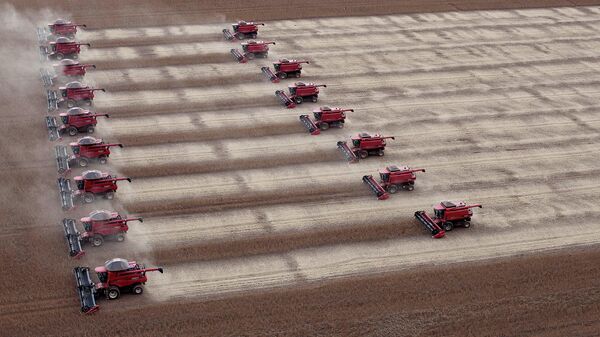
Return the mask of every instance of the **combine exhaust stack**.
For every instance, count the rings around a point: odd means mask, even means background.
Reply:
[[[277,90],[275,93],[275,94],[279,99],[284,106],[290,109],[294,108],[296,107],[296,103],[283,91],[281,90]]]
[[[74,271],[77,287],[78,294],[80,301],[81,307],[81,311],[86,314],[90,314],[100,309],[96,303],[95,294],[96,293],[95,286],[91,279],[90,273],[88,267],[75,267]]]
[[[268,67],[262,67],[261,70],[264,75],[273,83],[279,83],[280,81],[279,77]]]
[[[41,70],[40,68],[40,75],[43,83],[45,87],[49,87],[53,85],[54,83],[54,75],[50,70],[42,68]]]
[[[352,151],[349,147],[345,141],[338,141],[337,144],[338,149],[342,152],[346,159],[351,163],[353,163],[358,162],[358,158],[355,152]]]
[[[440,238],[444,237],[445,233],[445,231],[437,225],[429,215],[427,215],[425,211],[417,211],[414,215],[417,220],[430,232],[433,238]]]
[[[62,177],[57,179],[57,183],[59,191],[61,201],[62,209],[65,210],[69,210],[74,207],[73,198],[73,193],[71,187],[70,180]]]
[[[308,115],[300,115],[299,118],[302,123],[307,130],[311,135],[320,135],[320,130],[318,126],[312,121]]]
[[[58,173],[60,174],[64,174],[70,171],[69,158],[69,156],[67,152],[67,147],[63,145],[58,145],[56,146],[55,147],[55,154],[57,163]]]
[[[48,110],[49,112],[54,111],[58,109],[58,105],[59,99],[57,95],[56,91],[51,90],[47,90],[47,96]]]
[[[362,179],[364,183],[368,185],[372,191],[377,197],[380,200],[385,200],[389,198],[389,195],[381,185],[374,179],[372,175],[364,175]]]
[[[61,138],[60,135],[59,131],[58,122],[56,118],[51,116],[47,116],[45,120],[46,120],[46,125],[48,130],[49,136],[49,140],[51,141],[55,141]]]
[[[231,49],[230,52],[234,58],[235,59],[240,63],[245,63],[248,61],[247,57],[243,54],[237,49]]]
[[[65,233],[65,237],[67,241],[69,250],[69,255],[72,257],[77,259],[84,255],[85,253],[82,248],[81,244],[80,235],[76,228],[76,221],[73,219],[68,219],[64,218],[63,221],[63,226]]]

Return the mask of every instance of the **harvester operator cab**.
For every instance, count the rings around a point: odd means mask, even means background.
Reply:
[[[371,135],[367,133],[360,133],[358,138],[353,138],[352,140],[354,148],[355,147],[359,147],[362,139],[367,139],[371,138]]]

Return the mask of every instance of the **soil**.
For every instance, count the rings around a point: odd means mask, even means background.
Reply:
[[[271,0],[247,8],[234,1],[90,1],[86,7],[75,1],[55,1],[51,10],[45,2],[29,0],[0,5],[1,38],[13,47],[0,50],[3,77],[0,145],[1,163],[0,263],[5,272],[0,280],[0,330],[6,336],[199,336],[332,336],[596,336],[600,330],[600,277],[597,197],[599,193],[598,119],[600,9],[594,1],[377,1],[311,1],[292,11]],[[93,45],[81,53],[82,61],[97,64],[84,81],[108,90],[98,94],[92,109],[112,115],[100,122],[96,136],[126,144],[112,153],[108,167],[94,167],[133,178],[132,184],[120,184],[116,199],[61,212],[56,192],[53,148],[44,129],[45,101],[38,75],[35,27],[61,15],[89,25],[77,37]],[[151,274],[143,296],[126,296],[114,302],[100,300],[101,310],[93,316],[80,315],[71,268],[76,265],[95,266],[117,255],[166,268],[164,274]],[[68,259],[60,221],[64,216],[78,218],[99,207],[144,216],[144,224],[132,224],[126,243],[108,242],[101,248],[86,247],[87,254],[80,262]],[[317,105],[308,102],[291,111],[281,107],[272,92],[292,82],[269,83],[261,76],[259,67],[281,57],[307,58],[302,81],[326,83]],[[443,240],[431,240],[411,215],[443,199],[465,199],[485,205],[474,213],[473,228],[452,230]],[[276,40],[268,59],[235,64],[227,51],[239,45],[221,40],[220,30],[239,18],[268,21],[260,37]],[[418,178],[416,189],[378,202],[360,178],[390,163],[427,168]],[[383,158],[369,158],[357,164],[346,164],[334,144],[364,130],[393,136]],[[352,107],[345,128],[328,130],[317,136],[307,135],[297,117],[321,105]]]

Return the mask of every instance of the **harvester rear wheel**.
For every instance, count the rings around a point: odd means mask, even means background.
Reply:
[[[118,299],[120,295],[120,291],[118,287],[116,287],[112,286],[114,287],[109,287],[107,291],[107,297],[109,300],[113,300]]]
[[[369,155],[368,151],[364,150],[360,150],[358,153],[358,154],[361,160],[362,159],[366,159]]]
[[[86,193],[85,193],[83,197],[83,201],[86,203],[92,203],[94,201],[95,197],[93,193],[88,192]]]
[[[387,191],[392,194],[394,194],[398,192],[398,186],[393,184],[388,186]]]
[[[470,228],[471,226],[471,225],[470,221],[464,221],[463,225],[465,229],[466,228]]]
[[[98,247],[102,245],[103,243],[103,239],[102,235],[97,234],[95,235],[94,235],[91,241],[91,244],[96,247]]]
[[[445,222],[443,226],[444,230],[448,232],[448,231],[452,231],[454,227],[454,226],[452,222]]]
[[[78,163],[80,167],[84,167],[88,166],[88,160],[85,158],[82,157],[78,159]]]
[[[99,164],[103,165],[107,164],[107,160],[108,160],[106,156],[101,156],[103,157],[99,157],[98,160]]]
[[[78,129],[74,127],[69,127],[68,129],[68,133],[70,136],[74,136],[78,134]]]
[[[136,295],[139,295],[143,293],[143,287],[141,285],[137,285],[132,288],[132,293]]]
[[[319,128],[322,130],[326,130],[329,129],[329,124],[326,122],[322,122],[319,124]]]

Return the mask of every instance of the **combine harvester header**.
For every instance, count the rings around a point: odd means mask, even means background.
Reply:
[[[471,225],[471,218],[473,214],[472,208],[478,207],[482,208],[482,204],[477,204],[469,205],[464,202],[441,201],[438,205],[434,206],[434,216],[432,217],[427,214],[424,210],[415,212],[415,217],[431,234],[435,238],[440,238],[444,236],[446,232],[453,230],[457,226],[461,226],[469,229]]]

